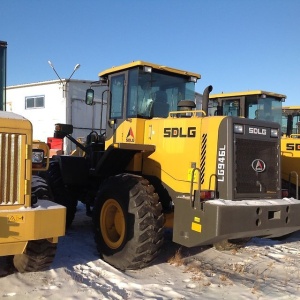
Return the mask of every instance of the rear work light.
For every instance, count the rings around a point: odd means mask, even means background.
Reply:
[[[215,199],[216,198],[216,194],[215,191],[207,190],[203,191],[203,189],[200,193],[200,200],[202,201]]]

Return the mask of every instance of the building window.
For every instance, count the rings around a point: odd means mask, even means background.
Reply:
[[[29,97],[25,97],[25,109],[38,108],[44,108],[45,106],[45,96],[31,96]]]

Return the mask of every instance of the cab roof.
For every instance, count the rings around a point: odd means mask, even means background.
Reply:
[[[300,111],[300,106],[283,106],[282,109],[284,111]]]
[[[221,98],[234,97],[244,96],[259,95],[263,95],[270,96],[278,98],[282,98],[286,99],[288,97],[286,96],[287,95],[270,92],[265,91],[261,90],[254,90],[250,91],[238,92],[222,93],[216,94],[212,94],[208,97],[211,99]]]
[[[108,76],[106,75],[111,74],[120,71],[125,70],[139,66],[149,66],[153,68],[153,69],[162,70],[167,72],[174,73],[181,75],[191,76],[195,77],[199,79],[202,78],[200,74],[182,70],[177,69],[165,66],[166,65],[160,65],[152,63],[139,60],[137,61],[133,61],[133,62],[118,66],[110,68],[99,73],[99,77]]]

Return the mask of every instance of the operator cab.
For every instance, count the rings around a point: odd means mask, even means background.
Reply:
[[[122,118],[167,118],[170,111],[176,111],[178,102],[185,99],[194,99],[195,89],[195,83],[200,76],[197,74],[189,74],[175,69],[171,69],[167,67],[139,61],[125,65],[114,71],[114,68],[106,71],[99,74],[101,78],[103,77],[108,79],[110,85],[111,101],[109,111],[109,119]]]
[[[107,89],[102,95],[102,103],[107,103],[106,116],[100,115],[106,120],[107,124],[105,129],[106,147],[112,143],[142,143],[144,134],[142,129],[146,121],[150,119],[168,118],[170,112],[180,110],[179,103],[183,100],[195,101],[195,85],[201,74],[189,72],[143,61],[132,61],[134,62],[111,68],[100,73],[99,74],[100,81],[92,84],[91,89],[87,89],[86,100],[86,104],[93,105],[93,92],[92,87],[106,83]],[[99,131],[102,132],[102,127]]]
[[[282,110],[282,131],[283,135],[289,136],[293,135],[297,135],[298,138],[300,134],[300,106],[289,106],[287,107],[283,107]]]
[[[195,96],[195,84],[201,75],[141,61],[134,61],[134,62],[117,67],[112,68],[102,72],[99,75],[101,82],[106,81],[109,87],[108,98],[108,120],[123,120],[129,118],[141,118],[146,119],[158,117],[159,118],[164,118],[168,117],[170,111],[177,111],[179,101],[184,100],[194,100]],[[93,92],[90,88],[87,94],[86,100],[87,104],[92,104]]]
[[[210,95],[210,99],[208,113],[210,115],[223,115],[230,116],[243,117],[251,119],[256,119],[275,122],[281,124],[282,120],[282,102],[284,102],[286,97],[285,95],[278,94],[257,90],[259,91],[251,91],[245,92],[225,93]]]

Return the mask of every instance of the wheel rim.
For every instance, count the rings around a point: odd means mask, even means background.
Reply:
[[[100,227],[103,238],[107,246],[113,249],[120,247],[124,240],[125,234],[125,219],[123,211],[120,205],[116,200],[112,199],[108,199],[104,204],[101,211],[100,218]]]

